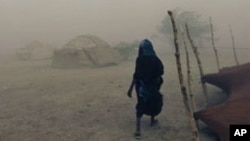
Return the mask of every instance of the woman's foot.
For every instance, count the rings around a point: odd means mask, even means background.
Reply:
[[[151,125],[150,123],[151,127],[152,127],[158,124],[158,120],[157,119],[153,119],[152,121],[151,119]]]
[[[141,139],[141,133],[140,132],[136,132],[134,135],[135,138],[137,139]]]

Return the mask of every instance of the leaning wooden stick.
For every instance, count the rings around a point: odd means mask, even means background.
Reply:
[[[170,16],[173,27],[174,37],[174,42],[176,51],[175,55],[176,57],[176,61],[178,73],[180,85],[181,87],[181,91],[183,96],[183,100],[188,116],[190,116],[190,123],[192,128],[193,138],[194,141],[198,141],[200,140],[199,137],[197,128],[194,121],[193,114],[194,113],[191,113],[187,95],[186,88],[183,81],[183,77],[181,65],[179,49],[178,41],[178,37],[177,34],[178,34],[176,26],[172,12],[173,11],[168,11],[169,16]]]
[[[186,110],[189,112],[191,112],[190,110],[187,93],[186,88],[183,81],[183,77],[181,65],[179,48],[178,41],[177,30],[176,25],[174,21],[173,14],[172,16],[172,11],[168,11],[168,13],[171,19],[173,26],[174,37],[175,51],[176,51],[175,53],[177,68],[179,78],[179,82],[180,84],[181,90],[183,97],[183,101],[185,105]]]
[[[185,35],[182,27],[180,27],[182,35],[184,47],[185,49],[186,58],[187,72],[187,80],[188,88],[189,96],[190,104],[190,108],[193,114],[196,110],[196,104],[194,94],[193,96],[192,85],[191,71],[190,67],[189,52],[188,53],[187,45],[185,39]],[[196,129],[194,129],[198,132],[199,125],[197,120],[194,119],[194,118],[192,114],[190,120],[196,121],[195,122],[196,126]]]
[[[189,33],[189,29],[187,23],[185,25],[188,38],[192,47],[194,53],[197,61],[200,74],[200,78],[201,77],[204,75],[202,65],[199,57],[199,53],[197,48],[194,44],[193,40],[192,40],[190,35]],[[202,87],[203,93],[206,99],[206,105],[208,105],[208,97],[207,90],[206,86],[204,82],[200,82],[202,83]]]
[[[182,27],[180,27],[182,36],[182,38],[185,50],[186,57],[187,73],[187,80],[188,88],[190,103],[191,108],[190,108],[193,114],[194,111],[196,111],[196,104],[195,102],[193,93],[192,88],[192,84],[191,71],[190,66],[189,53],[187,47],[187,45],[185,39],[185,35]]]
[[[236,65],[240,65],[239,64],[236,52],[235,46],[235,42],[234,37],[232,31],[231,25],[229,25],[231,35],[232,43],[233,51],[236,64]]]
[[[210,16],[209,20],[210,22],[211,36],[212,44],[216,59],[218,71],[220,70],[220,65],[219,61],[218,52],[215,46],[214,37],[213,28],[212,19]]]

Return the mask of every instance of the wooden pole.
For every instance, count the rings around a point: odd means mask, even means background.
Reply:
[[[186,57],[187,73],[187,78],[188,90],[190,99],[190,103],[192,114],[195,110],[196,112],[196,104],[195,102],[193,93],[192,88],[192,84],[191,80],[192,82],[191,71],[190,66],[189,53],[187,47],[187,45],[185,39],[185,35],[183,30],[181,26],[180,30],[181,29],[183,43],[184,45]]]
[[[188,88],[190,103],[190,108],[192,112],[190,113],[194,113],[196,110],[196,105],[195,98],[193,94],[192,87],[192,82],[191,71],[190,66],[189,53],[187,47],[187,45],[185,39],[185,35],[182,27],[180,27],[182,35],[183,42],[185,50],[186,57],[187,73],[187,80]],[[198,121],[195,119],[194,119],[193,115],[189,115],[191,116],[190,119],[190,120],[194,120],[190,122],[195,122],[196,126],[197,127],[193,127],[196,128],[195,131],[196,129],[198,133],[199,126]]]
[[[180,83],[181,90],[183,97],[184,104],[187,111],[190,112],[190,110],[188,102],[188,98],[186,88],[184,84],[182,70],[181,65],[179,48],[178,41],[178,35],[177,35],[178,33],[174,19],[172,13],[172,11],[168,11],[168,13],[171,19],[173,26],[174,37],[175,51],[176,62],[179,79],[179,83]]]
[[[236,62],[236,65],[240,65],[239,64],[236,52],[235,46],[235,42],[234,37],[232,31],[231,25],[229,25],[231,35],[232,43],[233,50],[235,62]]]
[[[202,65],[199,57],[199,53],[197,48],[194,44],[193,40],[192,40],[190,35],[189,33],[189,29],[187,23],[185,24],[187,35],[189,40],[194,53],[196,58],[200,74],[200,78],[201,77],[204,75]],[[203,93],[205,97],[206,101],[206,105],[205,106],[209,105],[208,104],[208,98],[207,89],[205,84],[202,80],[201,84],[202,82],[202,87]]]
[[[216,58],[217,66],[219,72],[220,69],[220,65],[219,61],[218,52],[215,46],[214,37],[213,28],[212,19],[210,16],[209,20],[210,22],[211,36],[212,44],[213,48]]]
[[[195,141],[200,141],[198,131],[195,125],[194,118],[193,119],[193,114],[190,110],[190,106],[188,100],[188,98],[185,85],[184,86],[182,70],[181,66],[180,55],[178,41],[178,33],[174,19],[172,11],[168,11],[169,16],[170,16],[173,27],[174,37],[175,51],[176,51],[175,55],[176,59],[177,68],[179,79],[179,81],[183,98],[184,105],[186,110],[186,112],[190,118],[190,122],[192,130],[193,136],[193,140]]]

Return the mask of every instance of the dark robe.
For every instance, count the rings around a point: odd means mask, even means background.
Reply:
[[[140,45],[139,52],[138,56],[136,60],[136,64],[134,76],[134,80],[136,81],[136,90],[138,102],[136,106],[137,114],[137,116],[141,116],[144,114],[154,116],[160,113],[162,105],[163,105],[162,98],[162,96],[159,91],[161,86],[163,82],[162,76],[164,72],[163,71],[164,67],[161,61],[156,55],[154,51],[151,43],[145,43]]]

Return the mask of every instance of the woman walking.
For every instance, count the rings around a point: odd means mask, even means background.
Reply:
[[[161,86],[163,82],[162,76],[164,72],[164,68],[162,63],[161,61],[157,56],[153,48],[153,47],[152,43],[147,39],[143,39],[145,40],[142,40],[139,46],[138,55],[136,60],[135,69],[132,82],[128,91],[127,95],[130,97],[132,96],[132,91],[135,84],[136,93],[137,97],[136,112],[136,130],[135,135],[136,139],[141,137],[140,124],[140,120],[144,114],[147,115],[151,116],[151,126],[152,126],[157,123],[157,120],[155,120],[155,116],[157,116],[161,111],[161,110],[163,103],[162,99],[162,95],[159,91]]]

